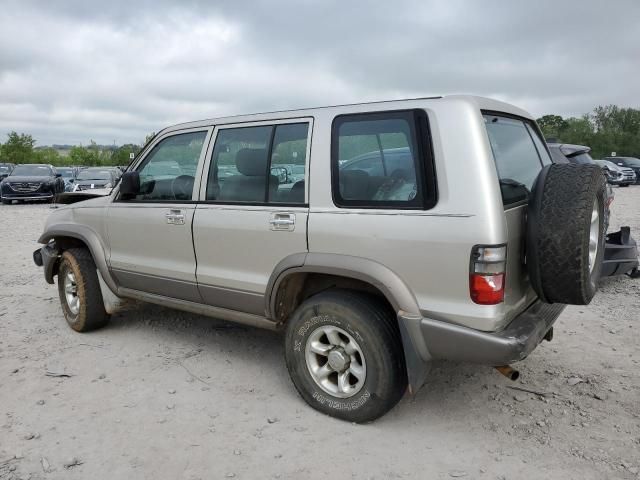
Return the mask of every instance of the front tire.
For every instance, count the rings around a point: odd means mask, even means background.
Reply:
[[[285,357],[288,370],[295,387],[306,402],[318,411],[343,420],[360,423],[373,421],[386,413],[398,403],[407,388],[407,377],[400,334],[395,316],[387,305],[375,297],[351,291],[337,289],[318,294],[303,302],[288,321],[285,342]]]
[[[60,300],[65,318],[70,327],[77,332],[86,332],[100,328],[108,323],[109,316],[105,310],[95,264],[89,251],[83,248],[73,248],[65,251],[62,255],[58,271],[58,287]]]

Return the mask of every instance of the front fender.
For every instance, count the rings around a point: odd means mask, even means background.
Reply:
[[[52,239],[63,237],[70,237],[81,241],[87,246],[90,251],[97,268],[105,282],[114,293],[118,292],[117,285],[109,271],[106,258],[105,250],[99,237],[94,230],[84,225],[68,223],[58,224],[48,225],[46,230],[38,240],[39,243],[48,244]]]

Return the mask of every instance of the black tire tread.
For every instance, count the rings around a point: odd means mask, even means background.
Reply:
[[[396,318],[386,303],[374,295],[356,291],[343,289],[331,289],[315,295],[305,300],[299,307],[300,310],[310,303],[325,302],[339,305],[356,311],[365,318],[369,319],[368,326],[376,331],[377,338],[383,339],[378,350],[389,362],[388,368],[389,373],[382,378],[383,383],[385,379],[389,384],[382,384],[382,390],[388,393],[384,398],[377,396],[374,403],[369,404],[367,409],[347,412],[339,410],[335,411],[321,408],[313,403],[310,393],[303,388],[295,381],[296,367],[291,356],[285,355],[286,364],[296,389],[303,399],[312,406],[322,412],[344,420],[362,423],[373,421],[386,413],[395,406],[405,393],[407,386],[407,376],[400,333]],[[292,334],[297,328],[294,314],[287,326],[287,343],[291,338]]]
[[[606,199],[606,183],[600,167],[594,165],[555,164],[548,167],[548,172],[541,178],[544,183],[537,190],[534,186],[535,194],[541,196],[532,203],[537,210],[534,215],[529,216],[530,220],[536,218],[535,225],[527,225],[536,232],[528,237],[528,260],[530,249],[536,249],[535,255],[531,256],[537,264],[528,267],[537,269],[536,274],[539,278],[537,289],[540,296],[549,303],[560,303],[580,305],[588,304],[595,293],[595,283],[589,274],[588,257],[589,229],[594,198],[599,197],[601,229],[604,229],[604,207]],[[601,230],[601,246],[594,270],[596,281],[600,271],[605,232]]]
[[[108,323],[110,316],[105,310],[102,295],[94,261],[88,249],[82,248],[71,248],[63,252],[59,271],[62,273],[65,262],[76,269],[76,280],[81,300],[80,310],[75,319],[66,308],[66,303],[63,297],[63,291],[62,282],[58,279],[61,301],[66,319],[72,329],[79,332],[87,332],[101,328]]]

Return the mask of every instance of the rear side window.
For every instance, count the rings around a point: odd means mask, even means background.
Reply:
[[[309,123],[288,123],[250,127],[223,128],[218,131],[211,162],[206,195],[207,201],[225,203],[276,204],[286,204],[297,205],[305,203],[305,175],[307,148],[309,131]]]
[[[484,114],[484,118],[489,139],[499,177],[503,202],[506,205],[526,200],[535,180],[543,165],[539,150],[543,148],[540,140],[537,148],[533,135],[537,135],[523,120],[495,115]],[[547,151],[543,150],[545,159],[545,163],[549,163]]]
[[[428,135],[428,126],[425,111],[396,111],[375,113],[344,115],[335,118],[332,129],[332,186],[334,202],[341,207],[374,208],[429,208],[435,204],[435,181]]]

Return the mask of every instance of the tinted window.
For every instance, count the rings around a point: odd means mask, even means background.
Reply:
[[[144,193],[137,196],[137,200],[162,201],[188,200],[192,198],[193,187],[195,182],[195,174],[203,145],[207,132],[203,131],[175,135],[164,139],[154,147],[137,170],[140,176],[141,189]]]
[[[529,131],[522,120],[515,119],[492,115],[484,115],[485,123],[496,166],[501,184],[501,190],[504,203],[507,204],[527,199],[527,192],[530,191],[537,176],[543,166],[533,139]]]
[[[589,153],[584,152],[586,153],[580,153],[580,154],[569,157],[569,159],[571,163],[580,164],[593,164],[593,160]]]
[[[425,206],[424,182],[422,182],[424,161],[422,152],[422,146],[418,144],[416,122],[419,118],[412,112],[389,112],[372,114],[339,116],[334,120],[332,143],[333,195],[337,205],[359,207],[417,208]],[[426,116],[424,116],[425,126],[418,128],[426,130]]]
[[[524,123],[529,133],[533,140],[539,155],[544,165],[552,163],[551,159],[545,145],[538,134],[536,130],[528,123]]]
[[[304,181],[307,150],[308,123],[298,123],[250,127],[228,128],[220,130],[217,135],[211,162],[206,196],[207,200],[219,202],[264,204],[271,203],[304,204],[305,200],[305,186]]]

